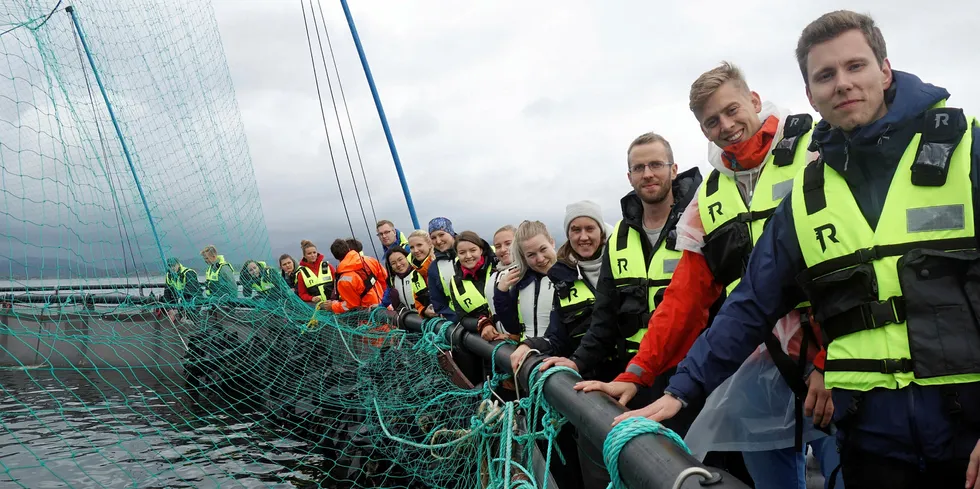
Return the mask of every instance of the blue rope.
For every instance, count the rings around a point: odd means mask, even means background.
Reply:
[[[626,487],[619,474],[618,461],[621,450],[634,437],[649,433],[661,435],[666,437],[690,454],[691,452],[683,440],[677,433],[657,422],[644,417],[633,417],[625,420],[613,427],[607,436],[603,445],[603,458],[610,477],[610,483],[606,489],[625,489]]]
[[[80,41],[82,45],[105,104],[122,149],[132,174],[152,232],[158,249],[164,270],[167,270],[166,259],[158,233],[141,183],[134,166],[131,155],[114,112],[99,72],[96,68],[92,55],[73,7],[68,7],[67,9],[71,17]]]

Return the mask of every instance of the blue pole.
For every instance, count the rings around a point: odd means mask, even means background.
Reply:
[[[157,232],[155,226],[145,195],[138,177],[129,151],[124,139],[103,83],[97,69],[74,10],[73,6],[67,6],[66,11],[70,14],[77,33],[93,72],[96,81],[107,108],[112,123],[133,176],[139,194],[143,205],[165,270],[166,270],[166,258]]]
[[[399,178],[401,185],[415,229],[421,229],[415,210],[413,202],[389,126],[369,65],[346,0],[340,0],[347,21],[364,71],[375,102],[388,144]]]

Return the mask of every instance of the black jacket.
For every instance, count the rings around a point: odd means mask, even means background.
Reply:
[[[624,369],[629,360],[623,352],[618,351],[625,340],[647,325],[651,314],[646,310],[647,306],[644,297],[641,313],[629,313],[622,310],[638,309],[639,305],[625,303],[637,299],[624,297],[614,284],[611,268],[607,243],[595,292],[596,298],[589,329],[571,358],[576,364],[580,372],[589,371],[611,356]],[[672,186],[674,205],[659,237],[663,240],[676,235],[675,227],[681,215],[695,195],[702,181],[700,170],[694,167],[677,175]],[[621,198],[623,218],[622,223],[640,233],[644,257],[651,257],[655,249],[647,239],[642,225],[643,213],[642,203],[634,191]]]

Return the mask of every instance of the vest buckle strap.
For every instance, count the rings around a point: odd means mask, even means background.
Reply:
[[[893,297],[883,301],[868,302],[852,308],[841,314],[833,317],[832,321],[828,320],[822,325],[822,330],[828,340],[832,342],[841,337],[861,331],[877,329],[892,324],[898,324],[906,321],[905,303],[903,297]]]
[[[838,359],[825,361],[825,371],[850,372],[871,372],[889,375],[893,374],[902,373],[913,372],[914,368],[914,361],[908,358],[887,359]]]
[[[883,301],[870,302],[861,306],[862,312],[862,318],[864,322],[864,329],[876,329],[891,324],[898,324],[905,321],[905,312],[904,301],[899,297],[893,297]]]
[[[855,251],[854,254],[857,260],[857,264],[869,263],[873,261],[877,260],[881,258],[878,247],[874,246],[869,248],[862,248]]]
[[[657,287],[665,287],[670,284],[670,279],[660,279],[638,278],[618,278],[613,281],[615,286],[620,287],[634,286]]]
[[[880,373],[886,374],[901,373],[909,372],[913,371],[914,364],[912,360],[908,358],[902,358],[898,359],[882,359]]]
[[[759,220],[768,219],[775,211],[775,207],[760,211],[751,211],[739,213],[734,220],[740,223],[750,223]]]

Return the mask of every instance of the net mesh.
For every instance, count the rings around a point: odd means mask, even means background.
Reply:
[[[422,333],[397,329],[380,309],[337,316],[302,303],[265,261],[274,262],[243,127],[212,9],[204,1],[156,2],[79,1],[72,4],[0,0],[0,247],[0,432],[0,485],[26,487],[542,487],[533,467],[535,440],[553,440],[562,421],[544,405],[539,392],[516,403],[494,402],[492,392],[503,376],[474,388],[461,381],[444,349],[444,322],[430,322]],[[200,250],[213,244],[241,284],[225,294],[192,287],[207,276]],[[197,268],[180,293],[165,298],[164,285],[169,266]],[[257,279],[241,266],[256,259]]]

